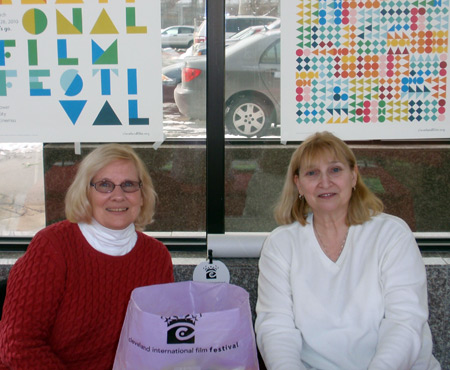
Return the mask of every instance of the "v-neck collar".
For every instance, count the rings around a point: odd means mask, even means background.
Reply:
[[[344,261],[349,249],[349,245],[348,244],[350,239],[351,233],[351,225],[349,228],[345,243],[343,248],[337,260],[335,261],[331,260],[326,254],[320,245],[315,233],[314,228],[314,217],[312,213],[308,217],[307,221],[308,221],[309,226],[312,239],[314,242],[314,248],[320,257],[326,264],[330,266],[334,266],[334,268],[340,268]]]

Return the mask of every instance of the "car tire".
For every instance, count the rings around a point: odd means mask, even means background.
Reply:
[[[193,40],[189,41],[186,48],[188,49],[189,48],[193,45],[193,41],[191,41]]]
[[[225,123],[230,134],[251,137],[261,137],[268,131],[271,126],[272,121],[271,116],[272,109],[265,99],[257,97],[241,96],[231,102],[230,106],[226,108]]]

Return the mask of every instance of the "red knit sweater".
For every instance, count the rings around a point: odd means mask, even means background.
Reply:
[[[131,292],[135,287],[173,282],[173,269],[170,254],[164,245],[158,241],[139,232],[135,247],[125,256],[111,256],[99,252],[90,246],[83,236],[77,224],[64,221],[48,227],[37,234],[30,244],[26,253],[16,263],[11,270],[8,280],[8,290],[2,318],[0,322],[0,363],[15,369],[37,370],[66,369],[111,369],[114,361],[115,353]]]

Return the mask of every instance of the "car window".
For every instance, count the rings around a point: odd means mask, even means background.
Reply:
[[[247,28],[231,36],[230,39],[236,40],[237,39],[242,39],[247,37],[254,33],[254,30],[251,28]]]
[[[174,35],[178,34],[178,29],[176,28],[172,28],[167,30],[163,33],[169,35]]]
[[[225,18],[225,32],[230,33],[236,33],[241,31],[249,27],[256,25],[265,25],[273,23],[278,18],[260,18],[256,17],[248,18],[242,17],[244,18]],[[198,30],[198,36],[206,36],[206,21],[203,21]]]
[[[266,25],[271,23],[276,20],[275,19],[265,18],[255,18],[252,25]]]
[[[240,22],[238,22],[237,31],[235,32],[238,32],[248,28],[249,27],[253,25],[253,23],[251,19],[244,19]]]
[[[182,34],[189,34],[193,33],[193,29],[185,27],[183,27],[179,29],[179,33]]]
[[[232,33],[230,32],[236,33],[249,27],[253,24],[252,23],[251,19],[243,18],[239,18],[235,19],[227,19],[225,20],[226,24],[225,27],[227,32]]]
[[[280,40],[277,40],[277,41],[267,48],[262,55],[260,59],[260,64],[279,64],[280,62]]]
[[[226,22],[225,25],[226,32],[238,32],[237,29],[237,24],[236,19],[226,19],[225,22]]]

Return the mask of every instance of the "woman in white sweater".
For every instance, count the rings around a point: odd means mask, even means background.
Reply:
[[[354,154],[344,142],[328,132],[312,134],[294,153],[289,166],[283,191],[275,215],[280,226],[272,232],[265,242],[260,258],[256,329],[258,345],[267,369],[374,370],[400,369],[431,370],[440,369],[440,365],[432,355],[432,342],[428,319],[426,276],[421,256],[413,235],[406,223],[399,218],[383,213],[383,204],[364,184],[358,171]]]

